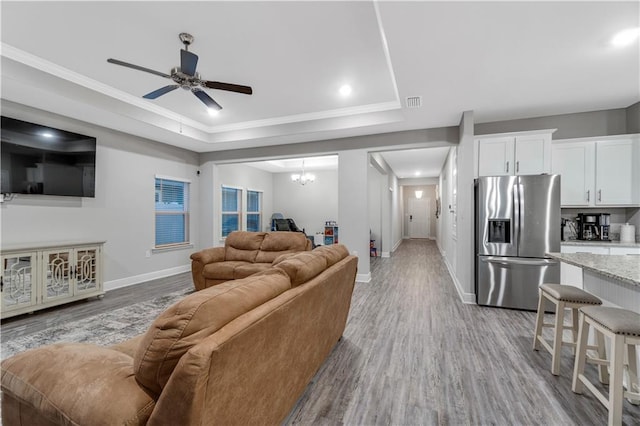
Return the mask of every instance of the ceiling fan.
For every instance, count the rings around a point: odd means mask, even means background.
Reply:
[[[194,37],[187,33],[180,33],[179,37],[185,48],[180,50],[180,67],[174,67],[169,74],[167,74],[150,69],[111,58],[107,59],[107,62],[146,72],[173,80],[174,84],[168,85],[151,92],[143,96],[143,98],[150,99],[155,99],[178,88],[189,90],[209,108],[213,110],[219,110],[223,108],[205,92],[201,87],[205,88],[222,90],[251,95],[253,89],[249,86],[214,81],[202,80],[196,70],[198,60],[198,56],[188,50],[189,45],[194,42]]]

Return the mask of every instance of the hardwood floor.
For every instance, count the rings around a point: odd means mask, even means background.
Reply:
[[[535,313],[462,304],[435,244],[426,240],[405,240],[391,258],[377,258],[372,265],[372,282],[356,284],[349,320],[343,337],[286,420],[285,424],[370,425],[597,425],[607,423],[607,411],[592,394],[576,395],[571,390],[573,358],[569,347],[563,353],[560,377],[550,374],[551,356],[546,352],[532,350]],[[628,425],[640,425],[640,408],[625,402],[624,422]]]
[[[462,304],[435,244],[427,240],[405,240],[391,258],[372,258],[372,282],[356,284],[349,318],[344,335],[285,421],[287,425],[591,425],[607,424],[607,411],[587,390],[582,396],[571,393],[573,358],[569,348],[564,349],[559,377],[550,374],[551,356],[545,351],[532,351],[535,313]],[[110,292],[101,300],[95,299],[2,321],[2,339],[43,330],[59,321],[81,320],[95,314],[192,286],[190,274],[186,273]],[[627,425],[640,425],[640,408],[625,401],[623,422]],[[588,367],[590,377],[595,377],[595,367]]]

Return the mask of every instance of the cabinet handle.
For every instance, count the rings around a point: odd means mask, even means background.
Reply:
[[[516,161],[516,173],[520,172],[519,171],[519,161]]]
[[[598,201],[601,201],[601,190],[598,190]]]
[[[589,202],[590,200],[590,190],[587,190],[587,200],[585,201]]]
[[[506,164],[506,171],[508,174],[509,170],[509,161],[507,161]]]

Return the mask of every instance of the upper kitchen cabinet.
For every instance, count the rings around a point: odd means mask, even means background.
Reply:
[[[640,204],[640,135],[620,135],[616,136],[554,141],[552,148],[552,172],[561,175],[561,206],[566,207],[625,206],[634,206]]]
[[[477,139],[478,161],[478,176],[532,175],[551,172],[551,134],[554,130],[550,130],[543,133],[533,133],[529,132],[517,134],[493,135]]]

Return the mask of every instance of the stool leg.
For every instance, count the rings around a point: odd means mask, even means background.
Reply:
[[[625,346],[627,346],[628,370],[628,380],[627,380],[629,392],[640,392],[640,390],[638,387],[638,378],[639,380],[636,352],[636,348],[635,344],[629,343]],[[629,398],[628,400],[631,404],[636,405],[640,405],[640,399],[633,399]]]
[[[596,342],[598,358],[603,359],[607,359],[604,334],[598,330],[594,329],[594,331]],[[608,366],[599,364],[598,369],[599,379],[601,383],[605,384],[609,384],[609,373]]]
[[[578,308],[572,308],[572,340],[574,344],[578,343],[577,342],[578,330]],[[573,348],[573,352],[574,356],[575,356],[577,349],[577,345],[574,345]]]
[[[562,301],[558,301],[556,308],[556,314],[554,336],[553,350],[552,357],[552,367],[551,371],[553,375],[559,375],[562,346],[565,303]]]
[[[544,319],[544,307],[545,303],[543,294],[541,289],[539,291],[539,299],[537,312],[535,329],[533,346],[533,350],[538,350],[539,346],[538,339],[542,334],[543,323]]]
[[[572,381],[572,390],[574,393],[581,394],[583,390],[583,384],[579,377],[579,376],[583,374],[586,360],[587,343],[589,331],[589,325],[586,321],[583,314],[581,312],[580,315],[578,337],[575,354],[574,371]]]
[[[609,410],[608,425],[620,425],[622,420],[623,386],[622,377],[623,379],[624,351],[624,336],[620,335],[615,335],[612,340],[611,345],[611,375],[609,389]]]

